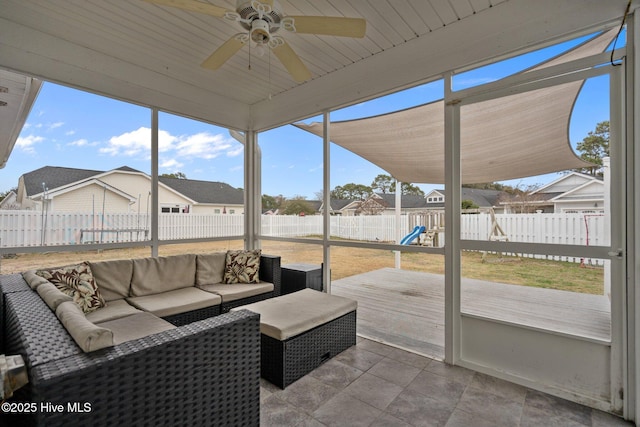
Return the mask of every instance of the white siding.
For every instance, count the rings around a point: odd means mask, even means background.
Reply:
[[[104,212],[113,213],[125,213],[130,212],[129,204],[129,200],[123,196],[101,186],[96,184],[91,184],[62,194],[54,197],[53,198],[49,207],[51,211],[60,212],[67,212],[100,213]]]

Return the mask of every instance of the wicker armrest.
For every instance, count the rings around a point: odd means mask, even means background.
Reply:
[[[213,423],[217,425],[259,425],[260,336],[258,315],[245,310],[199,321],[171,330],[90,353],[81,353],[34,367],[31,373],[31,402],[64,405],[64,413],[38,411],[33,419],[37,425],[201,425]],[[68,405],[76,405],[86,413],[67,412]]]
[[[273,283],[274,287],[273,295],[277,296],[281,295],[281,256],[267,255],[262,254],[260,261],[260,265],[259,276],[262,281]]]

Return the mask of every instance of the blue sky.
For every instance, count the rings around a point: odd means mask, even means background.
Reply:
[[[17,186],[20,175],[44,166],[58,166],[100,170],[110,170],[124,165],[150,173],[150,152],[149,148],[151,113],[149,109],[45,82],[6,166],[0,173],[0,192]],[[159,119],[160,173],[183,172],[190,179],[226,182],[235,187],[243,187],[243,147],[231,137],[226,129],[161,112]],[[263,194],[306,197],[312,199],[322,188],[322,140],[290,125],[259,134],[263,160]],[[574,147],[601,121],[609,119],[608,78],[600,77],[587,81],[577,101],[570,127],[570,141]],[[438,81],[330,113],[332,120],[343,120],[371,116],[426,103],[443,97],[443,83]],[[580,42],[583,38],[458,75],[454,79],[455,90],[499,79],[536,64]],[[331,188],[351,182],[369,185],[383,170],[337,146],[331,145]],[[543,184],[558,178],[558,173],[543,176],[504,182],[511,185]],[[443,186],[419,185],[426,191]]]

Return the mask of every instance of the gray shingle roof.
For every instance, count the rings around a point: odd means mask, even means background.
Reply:
[[[402,208],[412,209],[421,208],[426,208],[427,204],[424,196],[414,195],[401,195],[401,204]],[[395,200],[396,196],[395,193],[377,193],[377,196],[381,197],[385,203],[388,208],[395,208]]]
[[[244,191],[233,187],[228,184],[221,182],[216,182],[195,180],[164,177],[159,177],[160,182],[191,199],[199,203],[222,204],[244,204]]]
[[[101,171],[50,166],[46,166],[24,174],[23,175],[24,184],[27,196],[38,194],[43,192],[43,182],[49,191],[75,182],[85,180],[99,174],[104,173]]]

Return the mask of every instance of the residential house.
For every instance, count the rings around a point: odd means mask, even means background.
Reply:
[[[510,213],[532,212],[553,213],[580,213],[593,214],[604,213],[605,203],[605,186],[603,178],[576,172],[571,172],[519,198],[503,199],[498,202],[504,207],[505,212]]]
[[[46,210],[60,212],[148,213],[150,211],[151,177],[144,173],[126,166],[108,171],[102,171],[46,166],[20,176],[16,200],[22,210],[43,210],[43,201]],[[165,177],[159,177],[159,186],[158,193],[160,213],[240,214],[244,212],[244,192],[225,183]]]
[[[490,189],[482,189],[463,187],[461,189],[461,201],[470,201],[480,209],[485,210],[493,208],[496,213],[502,212],[503,208],[499,204],[500,197],[505,193],[501,191]],[[444,211],[445,207],[445,193],[444,189],[434,189],[425,196],[426,208],[428,210],[435,210]]]
[[[0,210],[14,210],[19,209],[19,206],[17,202],[17,194],[12,190],[10,190],[0,202]]]

